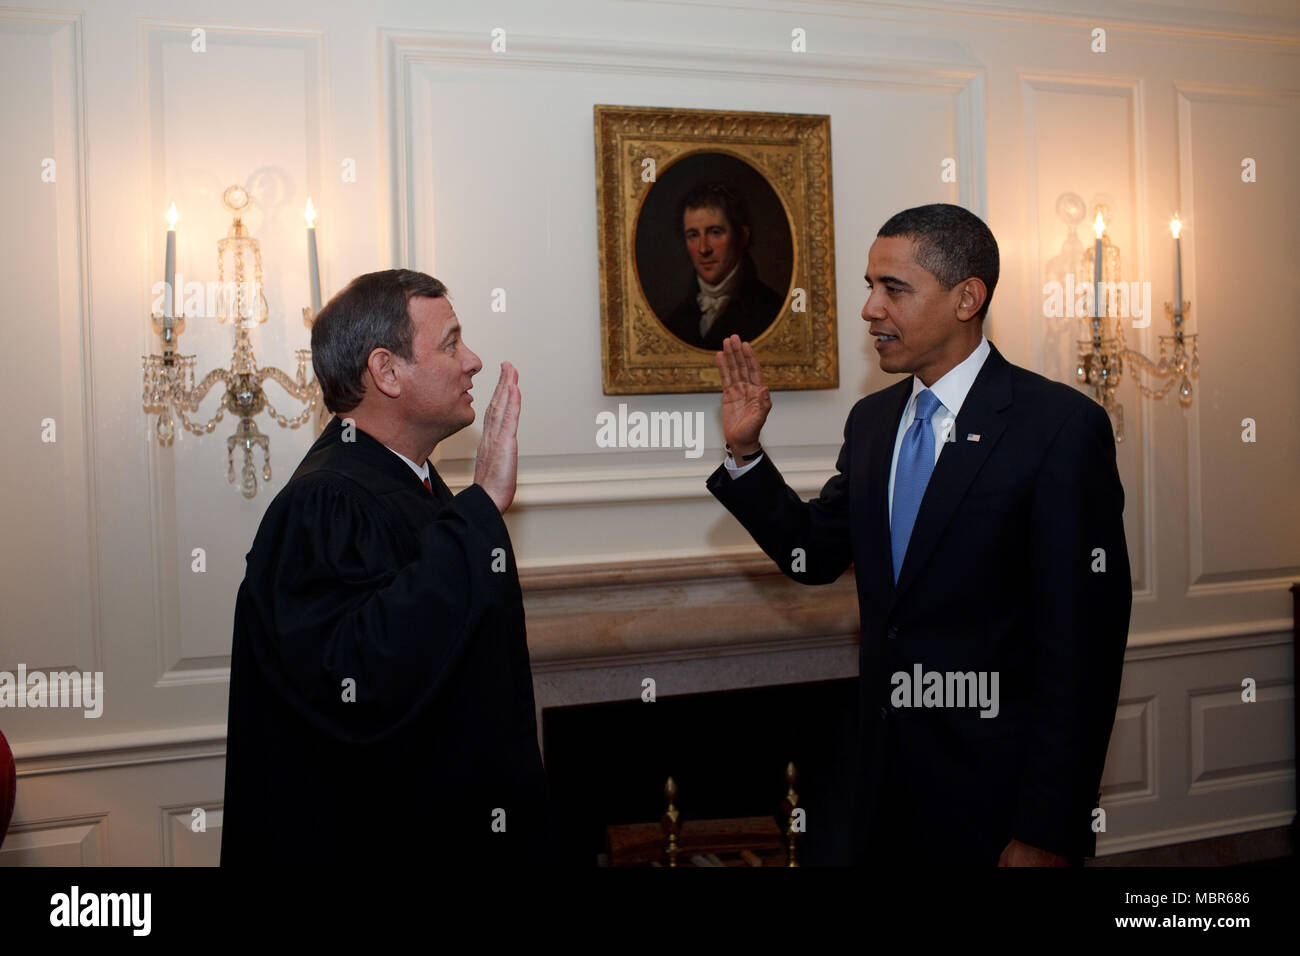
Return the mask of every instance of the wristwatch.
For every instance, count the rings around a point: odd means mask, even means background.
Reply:
[[[740,456],[740,459],[747,462],[757,459],[763,452],[761,445],[756,451],[750,454]],[[736,457],[729,445],[725,445],[728,454],[735,460]]]

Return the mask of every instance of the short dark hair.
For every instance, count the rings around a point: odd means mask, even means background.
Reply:
[[[910,208],[891,217],[879,230],[878,237],[901,236],[912,239],[916,244],[916,263],[934,275],[944,289],[949,290],[968,277],[978,277],[987,288],[987,299],[975,317],[982,320],[986,317],[999,274],[999,253],[996,241],[986,224],[977,216],[960,206],[940,203]]]
[[[409,362],[413,357],[414,326],[408,310],[409,299],[417,296],[435,298],[444,296],[448,290],[442,282],[424,273],[401,268],[360,275],[321,309],[311,328],[312,362],[326,408],[336,414],[352,411],[365,396],[364,378],[370,353],[377,348],[385,348]]]
[[[679,206],[678,223],[682,222],[687,211],[695,209],[715,209],[721,212],[728,223],[733,233],[739,236],[750,227],[748,207],[743,197],[739,192],[720,182],[707,182],[696,185],[685,196]]]

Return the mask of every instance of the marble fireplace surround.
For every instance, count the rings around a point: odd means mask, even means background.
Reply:
[[[642,698],[644,678],[653,678],[657,697],[854,677],[858,669],[858,605],[852,570],[831,585],[805,586],[786,578],[764,554],[569,566],[521,571],[539,729],[545,708]]]

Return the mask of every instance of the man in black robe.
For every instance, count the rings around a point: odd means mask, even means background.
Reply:
[[[431,865],[544,863],[549,849],[549,813],[538,741],[521,593],[510,539],[502,517],[515,495],[519,396],[516,371],[506,362],[485,417],[473,484],[454,497],[427,460],[438,442],[474,421],[470,388],[482,362],[465,344],[442,282],[415,271],[392,270],[360,276],[322,310],[312,329],[313,365],[332,419],[261,521],[237,598],[232,655],[222,850],[222,865],[384,862],[422,857]]]

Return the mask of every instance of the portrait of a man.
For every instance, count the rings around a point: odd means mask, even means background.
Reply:
[[[789,222],[779,197],[761,173],[739,158],[724,152],[690,154],[662,171],[643,203],[637,223],[637,269],[643,292],[660,323],[682,343],[715,352],[729,335],[739,335],[743,341],[754,341],[774,325],[781,314],[792,275],[793,251]]]
[[[594,112],[601,319],[602,385],[605,395],[710,392],[721,385],[714,357],[730,335],[752,344],[764,360],[769,385],[776,390],[837,388],[838,362],[829,116],[595,105]]]
[[[743,196],[723,183],[705,183],[694,188],[682,202],[682,236],[695,272],[697,289],[692,289],[663,321],[666,327],[679,338],[695,347],[718,350],[725,338],[733,334],[751,342],[769,327],[781,309],[784,297],[759,279],[749,248],[753,237]]]

